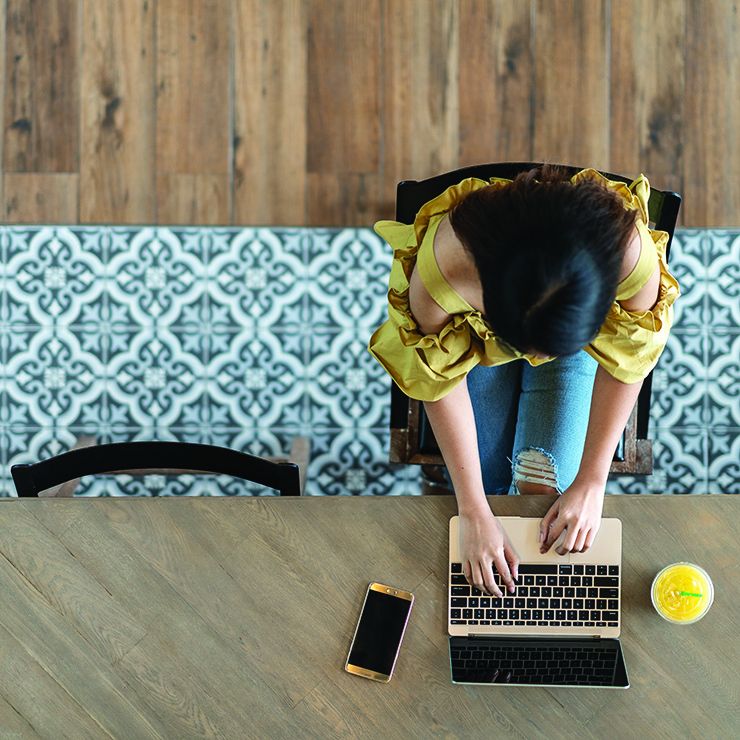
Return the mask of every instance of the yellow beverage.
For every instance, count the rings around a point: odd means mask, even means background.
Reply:
[[[713,602],[713,584],[707,572],[699,566],[684,561],[666,566],[654,578],[651,590],[652,603],[660,615],[669,622],[687,624],[695,622],[702,618]]]

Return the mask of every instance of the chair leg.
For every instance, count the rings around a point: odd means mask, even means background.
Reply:
[[[294,437],[291,445],[290,460],[296,464],[299,468],[300,488],[301,495],[304,495],[307,476],[307,470],[310,458],[310,450],[311,446],[309,437]]]
[[[422,465],[422,495],[452,495],[453,492],[443,474],[444,466],[434,465]]]

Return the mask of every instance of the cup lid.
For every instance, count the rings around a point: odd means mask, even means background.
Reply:
[[[686,624],[696,621],[704,615],[713,602],[713,583],[707,572],[696,564],[685,562],[671,564],[662,569],[654,578],[651,590],[651,598],[654,606],[660,615],[670,621]]]

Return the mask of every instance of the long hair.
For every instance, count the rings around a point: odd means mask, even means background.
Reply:
[[[633,232],[637,212],[624,206],[620,197],[600,182],[586,178],[573,184],[566,168],[546,163],[518,175],[510,184],[500,188],[483,188],[469,194],[451,210],[449,217],[454,232],[474,259],[482,285],[485,317],[499,337],[521,352],[540,352],[550,356],[568,355],[580,350],[596,336],[615,297],[624,252]]]

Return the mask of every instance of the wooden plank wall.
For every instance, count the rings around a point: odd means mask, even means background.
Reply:
[[[546,160],[599,168],[632,176],[644,172],[656,188],[677,190],[685,196],[679,226],[740,226],[740,17],[737,0],[65,0],[0,0],[0,99],[3,124],[0,142],[2,220],[8,223],[230,224],[363,226],[392,215],[397,180],[419,179],[473,163],[513,160]]]

